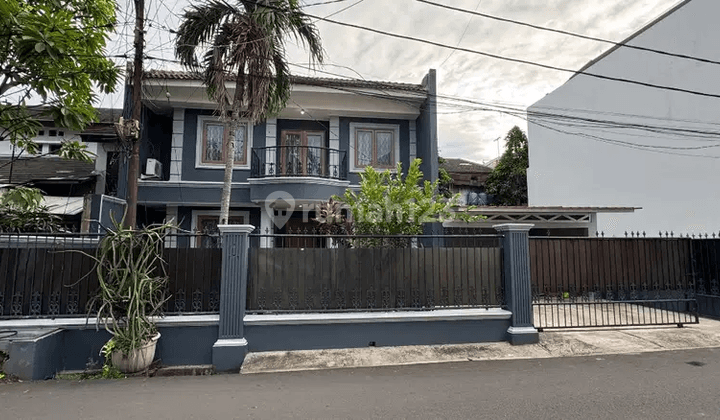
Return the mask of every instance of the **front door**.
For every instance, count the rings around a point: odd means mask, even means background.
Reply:
[[[286,130],[281,132],[280,169],[280,173],[284,175],[309,176],[325,176],[327,171],[325,171],[325,158],[324,133],[315,131]]]

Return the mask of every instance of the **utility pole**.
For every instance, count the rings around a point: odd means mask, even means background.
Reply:
[[[128,168],[128,180],[127,211],[124,224],[126,228],[135,228],[137,225],[137,213],[138,181],[140,169],[139,154],[140,142],[141,96],[141,88],[143,69],[144,25],[144,0],[134,0],[135,10],[136,15],[135,24],[134,43],[135,53],[133,65],[132,84],[132,116],[133,124],[138,128],[136,137],[132,139],[133,145]]]

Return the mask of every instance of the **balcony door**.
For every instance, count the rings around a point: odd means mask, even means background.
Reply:
[[[281,134],[281,139],[280,162],[281,173],[285,175],[308,176],[324,176],[325,156],[324,149],[324,132],[318,131],[284,130]]]

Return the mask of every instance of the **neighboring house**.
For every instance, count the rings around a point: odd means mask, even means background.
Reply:
[[[21,149],[15,147],[8,141],[0,142],[0,184],[10,187],[20,185],[38,188],[45,194],[44,201],[50,212],[62,216],[66,227],[80,231],[82,219],[88,220],[82,230],[88,230],[91,217],[91,208],[100,206],[100,201],[104,200],[117,201],[110,198],[102,198],[104,194],[115,195],[117,188],[119,157],[117,139],[114,126],[121,114],[121,109],[104,109],[98,109],[99,121],[90,125],[80,132],[55,126],[51,120],[41,120],[43,126],[35,140],[40,145],[40,152],[34,156]],[[77,141],[87,144],[87,151],[91,153],[94,161],[90,163],[59,158],[56,153],[60,148],[62,141]]]
[[[495,169],[500,160],[501,156],[498,156],[498,157],[483,163],[483,165],[491,169]]]
[[[485,190],[485,183],[492,170],[492,169],[484,165],[458,158],[441,158],[440,166],[446,170],[453,181],[451,192],[454,194],[460,194],[460,204],[464,206],[466,205],[481,206],[489,205],[491,201]]]
[[[603,214],[615,214],[632,213],[639,208],[613,207],[572,207],[550,206],[543,207],[515,206],[479,206],[471,209],[459,208],[460,212],[467,210],[470,214],[481,215],[486,218],[473,222],[468,223],[456,221],[446,222],[442,224],[447,233],[481,234],[496,234],[497,230],[492,227],[499,224],[517,223],[534,225],[529,232],[532,237],[594,237],[598,235],[606,236],[602,230],[598,231],[598,217]],[[633,236],[638,232],[632,231]]]
[[[436,104],[430,99],[436,92],[436,74],[431,70],[420,84],[413,84],[305,77],[294,77],[291,97],[285,109],[276,117],[250,125],[245,123],[237,134],[236,156],[231,203],[231,223],[248,223],[261,228],[263,232],[284,232],[286,228],[311,230],[314,226],[314,204],[344,193],[346,189],[359,187],[359,174],[366,166],[394,170],[398,161],[406,168],[414,157],[423,158],[422,171],[434,181],[438,174]],[[216,104],[208,99],[201,77],[191,73],[158,70],[145,72],[142,93],[143,104],[141,166],[143,171],[138,190],[139,223],[149,223],[175,218],[184,229],[196,231],[215,231],[218,220],[224,168],[223,138],[227,135],[215,112]],[[127,192],[124,184],[120,186],[121,197]],[[233,91],[234,83],[227,86]]]
[[[634,214],[599,216],[597,229],[618,237],[625,231],[644,231],[655,236],[660,232],[673,231],[677,234],[719,232],[720,228],[720,195],[718,191],[720,168],[720,131],[718,124],[720,97],[704,96],[601,79],[578,73],[562,86],[529,108],[529,203],[533,206],[638,206],[644,209]],[[586,65],[581,71],[668,87],[697,91],[711,95],[720,95],[720,65],[623,47],[614,47]],[[720,61],[720,28],[716,18],[720,12],[720,2],[713,0],[693,0],[682,2],[621,43],[716,61]]]

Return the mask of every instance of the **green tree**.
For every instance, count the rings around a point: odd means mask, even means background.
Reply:
[[[529,165],[528,156],[528,139],[521,129],[515,126],[508,133],[506,137],[506,150],[495,168],[488,178],[486,185],[486,191],[494,196],[494,205],[507,206],[516,206],[527,205],[528,201],[527,180],[526,172]]]
[[[411,164],[407,174],[403,176],[401,162],[397,166],[397,173],[392,175],[390,171],[379,172],[368,166],[361,174],[360,190],[356,192],[348,189],[343,197],[333,197],[348,206],[352,212],[354,233],[361,235],[419,235],[423,233],[423,224],[451,220],[477,221],[482,216],[472,216],[466,212],[457,212],[453,209],[458,206],[459,194],[447,199],[438,193],[439,180],[434,182],[423,181],[423,174],[420,169],[421,159],[415,159]]]
[[[253,123],[261,119],[278,114],[285,106],[290,96],[291,83],[286,54],[285,41],[289,38],[308,48],[311,62],[322,63],[323,52],[318,31],[313,23],[302,11],[298,0],[240,0],[233,4],[220,0],[206,0],[185,10],[176,41],[176,55],[182,64],[192,70],[202,72],[208,95],[218,104],[217,111],[223,119],[227,134],[225,172],[221,206],[220,224],[228,223],[236,131],[242,117]],[[235,90],[232,96],[226,87],[226,83],[235,80]]]
[[[61,230],[60,219],[58,216],[50,214],[45,206],[42,205],[42,194],[39,189],[23,187],[18,187],[3,193],[0,197],[0,232],[55,232]]]
[[[38,153],[38,145],[32,140],[42,127],[40,117],[51,117],[56,126],[81,130],[98,116],[92,104],[96,98],[94,89],[107,93],[113,92],[119,75],[119,70],[110,59],[106,58],[104,49],[110,32],[115,24],[115,4],[113,0],[0,0],[0,116],[0,140],[8,140],[17,147],[33,154]],[[78,141],[63,143],[59,155],[68,158],[91,159]],[[28,105],[28,100],[39,105]]]
[[[439,166],[438,175],[438,179],[439,183],[438,186],[438,190],[441,195],[446,198],[452,197],[452,192],[453,180],[448,171],[441,165],[447,161],[440,157],[438,160]]]

